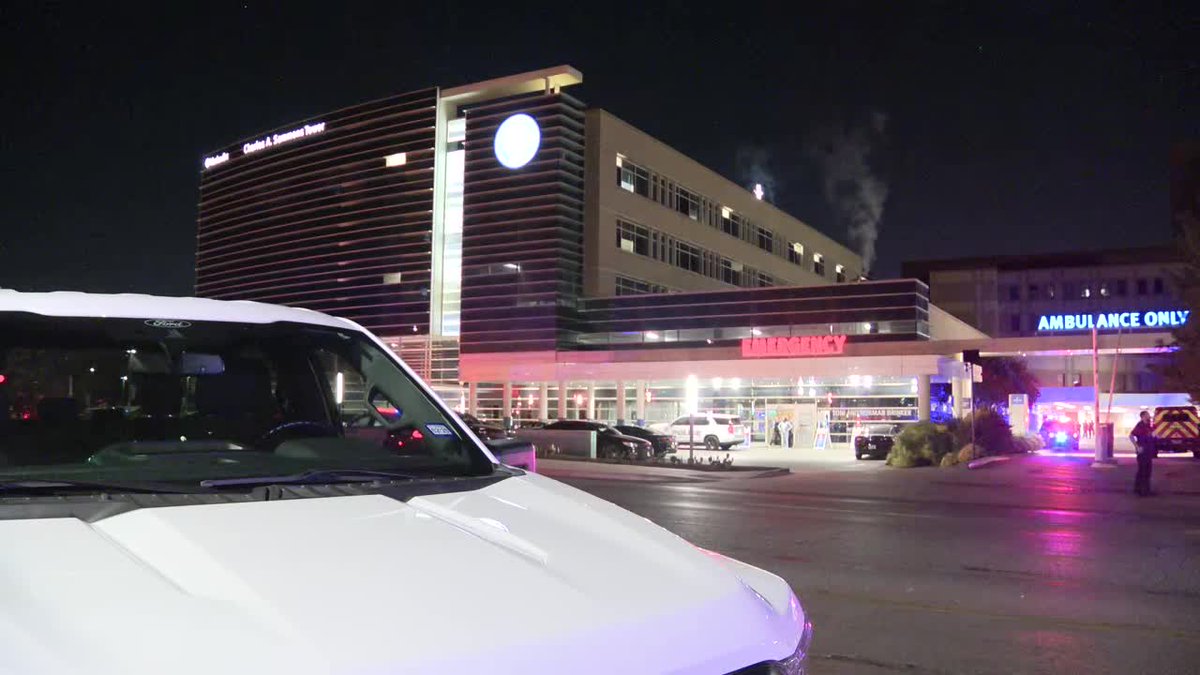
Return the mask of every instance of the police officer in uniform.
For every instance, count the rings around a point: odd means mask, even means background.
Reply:
[[[1154,441],[1150,413],[1144,409],[1140,414],[1140,420],[1131,432],[1130,437],[1135,446],[1137,455],[1137,469],[1134,487],[1135,493],[1140,496],[1150,496],[1152,462],[1155,451]]]

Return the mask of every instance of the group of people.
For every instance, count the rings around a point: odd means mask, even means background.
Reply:
[[[1086,421],[1082,423],[1080,431],[1083,438],[1093,438],[1095,435],[1095,421]]]
[[[786,416],[780,416],[773,424],[770,445],[776,445],[784,447],[793,447],[793,434],[795,427],[792,421]]]

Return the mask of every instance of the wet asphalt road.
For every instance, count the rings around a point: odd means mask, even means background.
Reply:
[[[1157,462],[1160,496],[1142,501],[1126,493],[1133,467],[1098,471],[1080,459],[1030,457],[978,471],[929,469],[903,471],[868,462],[806,466],[785,477],[698,483],[565,479],[574,485],[649,518],[697,544],[779,573],[797,590],[817,629],[809,663],[811,673],[1200,673],[1200,462]]]

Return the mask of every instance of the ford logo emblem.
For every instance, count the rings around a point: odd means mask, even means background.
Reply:
[[[145,325],[156,328],[186,328],[191,326],[191,322],[179,320],[155,319],[144,321]]]

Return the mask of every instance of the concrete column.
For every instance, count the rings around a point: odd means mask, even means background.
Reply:
[[[558,387],[557,410],[558,419],[566,419],[567,405],[567,399],[568,395],[566,382],[560,380],[558,383]]]
[[[543,382],[539,384],[539,399],[538,420],[547,420],[549,417],[548,383]]]
[[[513,387],[511,382],[504,382],[502,385],[502,403],[501,418],[506,418],[511,416],[513,405]]]
[[[586,411],[587,419],[592,420],[596,418],[596,407],[595,403],[596,389],[596,384],[593,382],[588,385],[586,407]]]
[[[647,381],[638,381],[636,384],[636,400],[635,404],[636,410],[636,419],[641,420],[646,420],[646,403]]]
[[[619,423],[627,423],[626,398],[625,381],[619,380],[616,383],[616,418]]]
[[[468,391],[467,412],[472,415],[477,415],[478,391],[478,385],[475,381],[468,384]]]
[[[917,376],[918,412],[918,421],[925,422],[930,421],[931,415],[931,376],[927,374]]]

